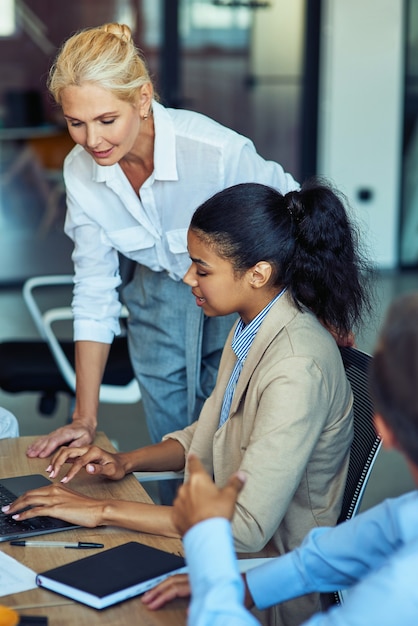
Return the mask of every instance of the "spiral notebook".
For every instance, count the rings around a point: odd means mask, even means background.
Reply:
[[[129,542],[121,545],[44,572],[37,575],[36,580],[37,585],[50,590],[97,609],[102,609],[141,594],[150,589],[169,576],[187,571],[184,558],[137,542]]]

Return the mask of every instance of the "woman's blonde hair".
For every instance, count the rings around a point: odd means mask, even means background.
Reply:
[[[145,62],[139,50],[134,44],[130,28],[124,24],[110,23],[97,27],[84,29],[76,33],[63,44],[50,70],[47,85],[49,90],[57,103],[61,104],[61,91],[69,86],[79,86],[85,83],[93,83],[112,92],[119,99],[130,103],[134,102],[139,88],[147,83],[152,84]]]

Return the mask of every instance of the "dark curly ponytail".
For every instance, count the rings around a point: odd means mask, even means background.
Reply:
[[[283,281],[290,289],[295,300],[305,304],[327,325],[334,327],[343,333],[349,332],[360,320],[362,311],[365,305],[369,308],[369,300],[364,288],[364,282],[370,268],[362,257],[360,250],[357,231],[350,222],[344,204],[343,196],[328,186],[311,180],[302,186],[300,192],[292,192],[285,196],[285,202],[294,216],[295,240],[295,247],[293,255],[283,273]]]

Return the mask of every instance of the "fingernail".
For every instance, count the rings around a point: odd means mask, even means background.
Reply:
[[[10,508],[10,505],[5,505],[7,506],[4,506],[1,508],[2,512],[6,513]]]
[[[52,470],[52,466],[51,464],[49,465],[48,466],[45,471],[47,472],[51,472]]]
[[[236,475],[239,479],[242,482],[246,482],[247,478],[247,476],[243,471],[239,470]]]
[[[18,520],[20,518],[20,514],[16,514],[12,516],[13,519]]]
[[[88,471],[90,473],[94,473],[94,465],[91,464],[87,464],[86,467],[86,471]]]
[[[63,483],[69,482],[68,481],[68,477],[66,476],[62,478],[60,482]]]

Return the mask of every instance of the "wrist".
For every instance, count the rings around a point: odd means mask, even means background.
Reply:
[[[115,513],[117,509],[115,509],[114,502],[111,500],[105,500],[101,501],[98,501],[98,513],[96,523],[97,526],[101,526],[116,525]]]
[[[94,416],[79,415],[74,413],[72,417],[72,421],[74,425],[81,426],[86,428],[90,431],[95,431],[97,427],[97,418]]]
[[[124,471],[125,475],[137,470],[137,464],[135,460],[134,453],[132,452],[127,452],[123,453],[117,453],[118,462]]]

